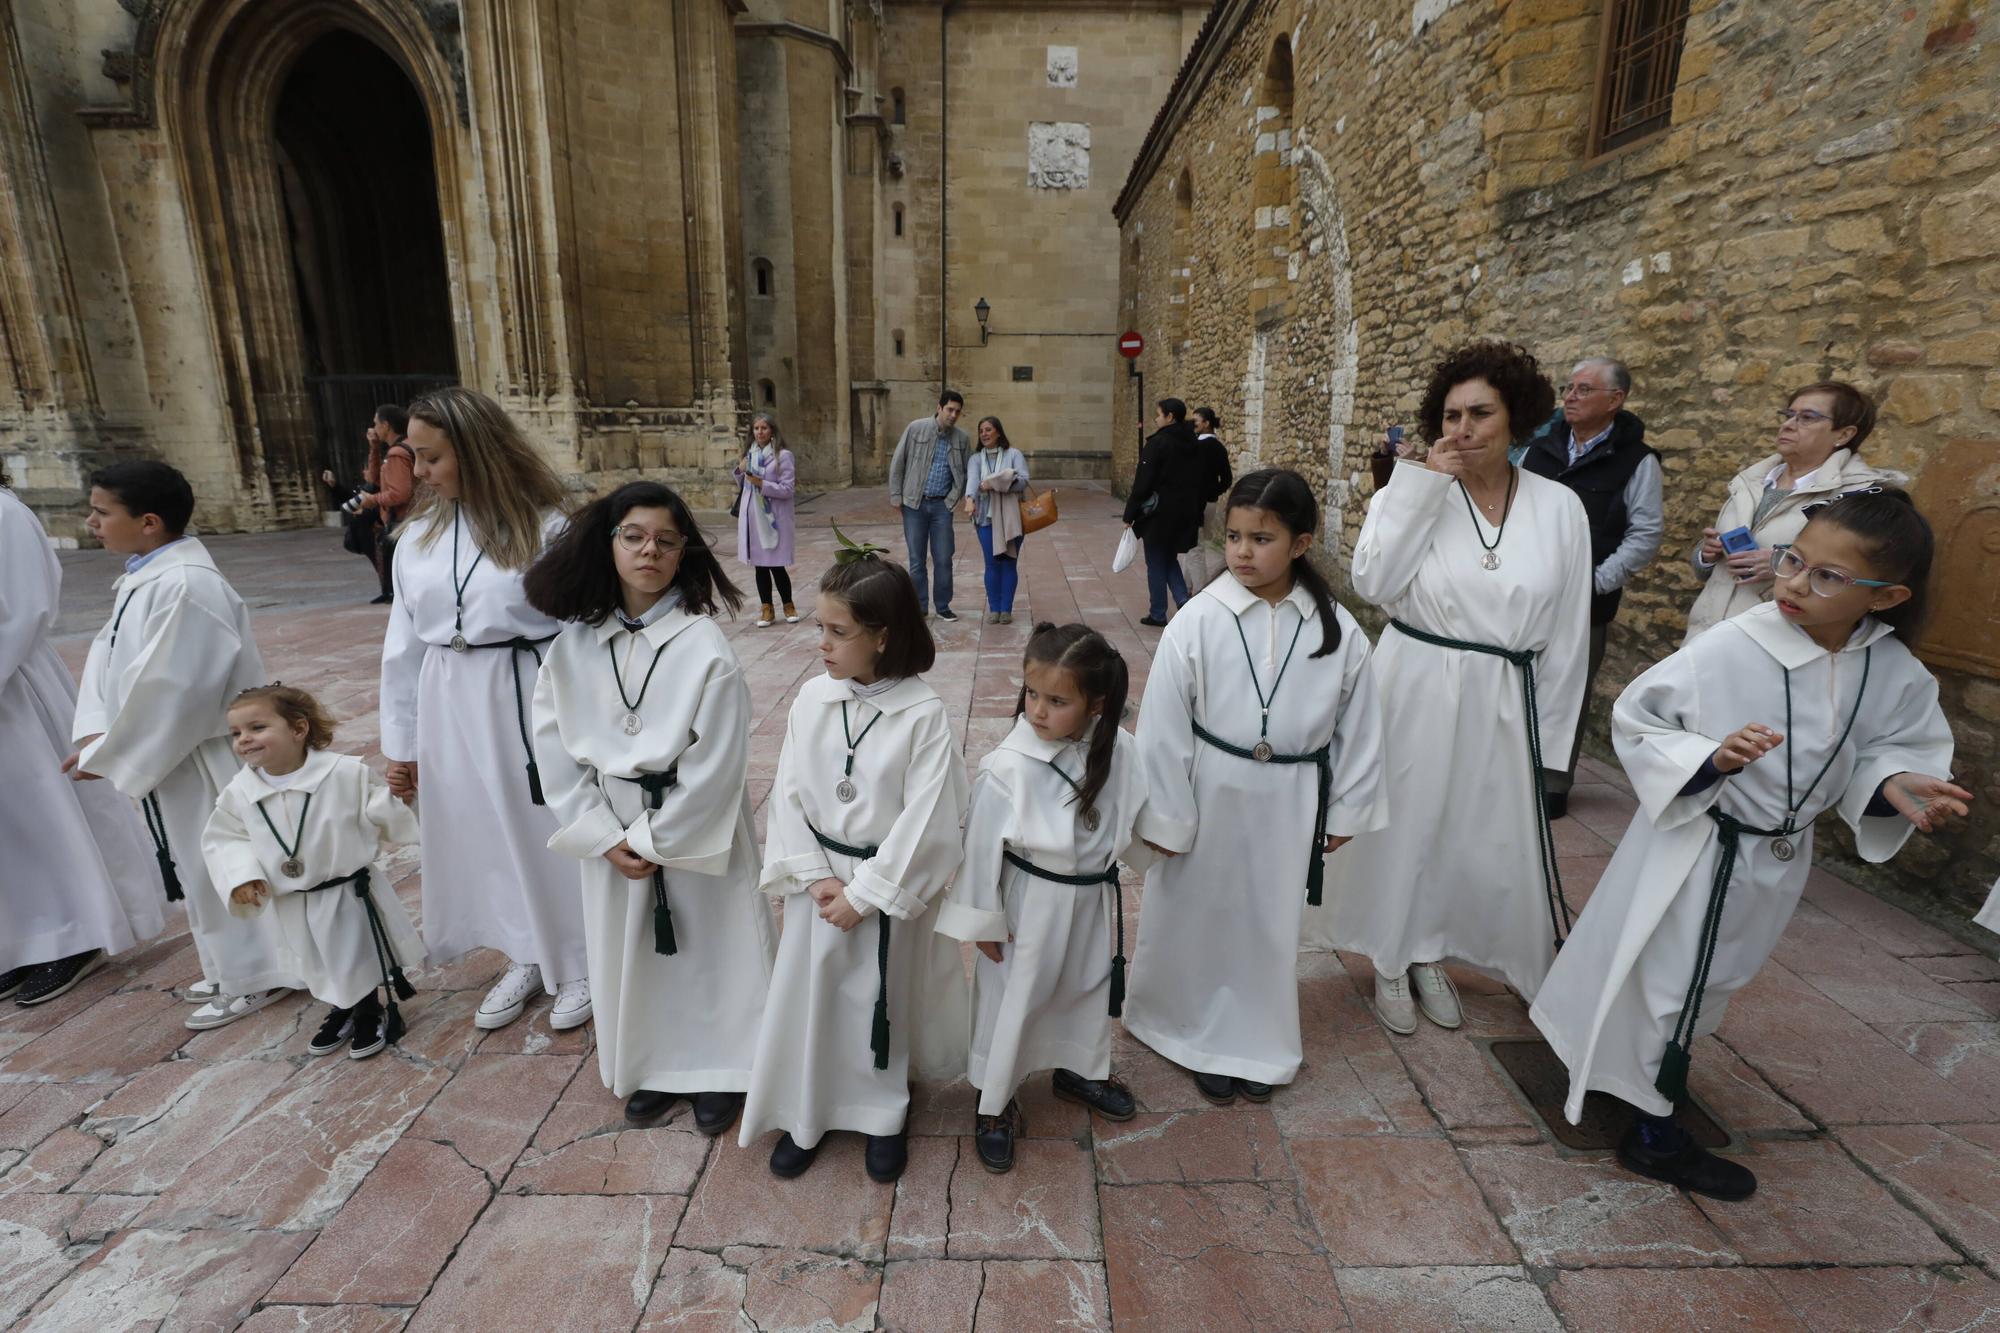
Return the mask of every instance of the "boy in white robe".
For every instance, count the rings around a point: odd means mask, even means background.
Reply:
[[[364,1059],[399,1041],[405,1027],[396,1001],[414,995],[404,970],[425,960],[420,939],[377,861],[390,844],[411,844],[419,838],[415,816],[390,791],[385,780],[357,757],[330,753],[334,724],[312,695],[294,687],[271,685],[244,691],[227,712],[233,748],[245,765],[222,793],[203,834],[202,851],[215,889],[235,916],[275,918],[287,965],[305,979],[308,991],[331,1008],[307,1048],[313,1056],[327,1055],[348,1043],[351,1059]]]
[[[550,646],[534,699],[536,749],[550,806],[560,823],[548,845],[581,861],[582,903],[600,1076],[633,1124],[651,1123],[687,1097],[698,1131],[718,1136],[741,1109],[776,950],[769,900],[758,892],[759,858],[747,788],[751,699],[739,664],[714,616],[721,603],[736,611],[742,603],[682,499],[663,485],[635,481],[587,507],[530,570],[523,584],[530,601],[555,618],[574,622]]]
[[[1966,812],[1969,793],[1936,775],[1950,773],[1952,740],[1932,678],[1904,643],[1921,619],[1921,593],[1931,560],[1930,528],[1900,492],[1872,489],[1821,509],[1792,545],[1774,548],[1775,598],[1709,630],[1632,682],[1614,710],[1614,742],[1642,805],[1537,997],[1531,1015],[1572,1074],[1565,1114],[1575,1122],[1591,1089],[1612,1093],[1638,1109],[1638,1122],[1619,1147],[1619,1160],[1637,1173],[1720,1199],[1745,1199],[1756,1187],[1751,1171],[1700,1149],[1671,1117],[1685,1090],[1693,1039],[1720,1026],[1729,997],[1756,975],[1794,912],[1811,865],[1813,820],[1835,808],[1854,830],[1859,854],[1873,862],[1891,858],[1915,827],[1930,832]]]
[[[867,1135],[866,1171],[878,1183],[897,1180],[907,1163],[906,1124],[910,1078],[955,1078],[965,1071],[967,1015],[964,969],[956,942],[934,932],[943,892],[961,860],[960,827],[970,784],[941,698],[917,676],[934,662],[935,649],[907,573],[866,547],[849,547],[821,582],[817,609],[826,674],[804,684],[790,714],[769,808],[762,888],[784,899],[784,923],[772,985],[761,1025],[739,1140],[743,1147],[772,1128],[785,1131],[772,1151],[771,1170],[782,1179],[808,1170],[827,1130],[849,1130]]]
[[[1241,478],[1225,503],[1227,570],[1179,611],[1160,638],[1136,728],[1149,788],[1141,836],[1169,857],[1148,874],[1124,1023],[1134,1037],[1191,1072],[1200,1095],[1215,1104],[1265,1100],[1295,1076],[1302,1059],[1296,960],[1304,918],[1322,913],[1323,858],[1358,834],[1383,827],[1383,741],[1367,637],[1330,592],[1308,557],[1319,516],[1310,487],[1293,472],[1267,469]]]
[[[72,734],[77,750],[63,766],[80,781],[101,778],[142,806],[169,900],[184,897],[204,978],[185,993],[200,1004],[186,1022],[196,1030],[224,1026],[262,1008],[303,983],[286,964],[274,920],[234,918],[210,886],[200,847],[201,835],[219,794],[240,767],[227,740],[226,706],[238,693],[267,679],[246,608],[198,539],[185,535],[195,499],[183,475],[161,462],[135,461],[111,465],[92,476],[86,525],[107,550],[127,557],[126,571],[114,584],[114,612],[92,643],[81,680]]]
[[[1037,625],[1024,654],[1024,679],[1014,729],[982,762],[965,828],[965,860],[937,922],[939,933],[975,943],[975,1021],[967,1076],[980,1093],[974,1138],[979,1160],[991,1172],[1011,1170],[1015,1139],[1027,1126],[1014,1092],[1028,1074],[1052,1068],[1054,1096],[1089,1107],[1110,1121],[1130,1120],[1137,1111],[1131,1092],[1111,1073],[1111,1019],[1121,1014],[1126,978],[1124,900],[1118,881],[1121,860],[1143,873],[1154,857],[1137,832],[1145,811],[1146,783],[1136,741],[1119,727],[1129,687],[1126,663],[1105,638],[1085,625]]]
[[[70,782],[59,769],[69,750],[76,699],[74,680],[46,638],[56,618],[61,574],[58,559],[37,518],[11,491],[0,487],[0,793],[0,847],[7,848],[7,866],[0,885],[0,1000],[11,996],[22,1007],[48,1002],[72,988],[112,955],[158,935],[164,927],[165,899],[137,812],[117,791],[103,784]]]

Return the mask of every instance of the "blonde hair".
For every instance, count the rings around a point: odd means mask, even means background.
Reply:
[[[232,711],[240,706],[258,703],[267,704],[288,727],[302,721],[308,725],[305,743],[308,750],[321,750],[329,747],[334,738],[334,721],[315,697],[303,689],[274,683],[243,690],[229,702],[228,709]]]
[[[403,526],[405,533],[421,520],[450,518],[450,505],[456,504],[472,523],[475,540],[488,559],[505,570],[527,569],[542,549],[546,512],[566,509],[566,489],[553,469],[505,410],[487,395],[462,387],[447,387],[418,398],[408,409],[410,417],[442,432],[451,442],[459,467],[459,499],[446,502],[427,489]],[[447,525],[441,521],[426,521],[416,540],[427,548]]]

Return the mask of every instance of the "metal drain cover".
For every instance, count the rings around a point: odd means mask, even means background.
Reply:
[[[1494,1059],[1551,1134],[1563,1147],[1589,1151],[1615,1149],[1630,1127],[1634,1112],[1624,1101],[1600,1092],[1591,1092],[1585,1098],[1581,1123],[1572,1126],[1562,1113],[1570,1082],[1566,1067],[1545,1041],[1530,1039],[1494,1040],[1488,1045]],[[1678,1119],[1698,1145],[1715,1152],[1730,1146],[1731,1136],[1698,1102],[1691,1099],[1680,1108]]]

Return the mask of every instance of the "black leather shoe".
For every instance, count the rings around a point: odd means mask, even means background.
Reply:
[[[907,1164],[908,1156],[906,1133],[901,1132],[888,1136],[867,1136],[865,1167],[869,1178],[879,1183],[892,1183],[901,1177]]]
[[[1726,1201],[1739,1201],[1749,1198],[1756,1190],[1756,1178],[1750,1170],[1736,1163],[1727,1161],[1689,1141],[1675,1151],[1669,1152],[1648,1147],[1635,1126],[1620,1143],[1616,1155],[1623,1166],[1640,1175],[1674,1185],[1680,1189]]]
[[[1057,1069],[1052,1076],[1053,1094],[1059,1099],[1087,1106],[1107,1120],[1125,1122],[1136,1114],[1136,1100],[1123,1083],[1114,1076],[1101,1080],[1089,1080],[1067,1069]]]
[[[28,964],[0,973],[0,999],[5,999],[16,993],[27,976],[39,968],[40,964]]]
[[[1238,1094],[1238,1083],[1232,1076],[1194,1072],[1193,1078],[1199,1092],[1208,1101],[1218,1106],[1233,1104]]]
[[[1143,626],[1150,627],[1163,628],[1167,624],[1166,620],[1147,615],[1140,619],[1139,624]]]
[[[1025,1132],[1025,1117],[1017,1100],[1011,1100],[1001,1114],[996,1116],[977,1116],[975,1146],[981,1163],[989,1172],[1004,1173],[1010,1170],[1014,1162],[1014,1143],[1017,1136]]]
[[[787,1132],[782,1135],[772,1152],[770,1160],[770,1171],[776,1176],[783,1179],[794,1179],[801,1175],[813,1164],[818,1152],[818,1144],[811,1148],[801,1148]]]
[[[745,1094],[740,1092],[701,1092],[692,1097],[693,1117],[696,1128],[702,1133],[711,1137],[721,1134],[735,1122],[744,1102]]]
[[[645,1124],[656,1120],[668,1112],[682,1094],[651,1090],[642,1088],[631,1095],[627,1101],[624,1114],[627,1121],[636,1124]]]
[[[1544,792],[1544,806],[1549,820],[1564,818],[1567,814],[1569,794],[1565,792]]]
[[[381,594],[372,599],[369,604],[372,605],[387,605],[393,603],[393,595],[389,594]]]
[[[1271,1100],[1274,1090],[1272,1085],[1238,1078],[1234,1081],[1240,1096],[1253,1103],[1264,1103]]]
[[[18,1006],[27,1007],[50,1001],[65,993],[101,966],[106,959],[102,950],[92,949],[35,968],[20,983],[15,1001]]]

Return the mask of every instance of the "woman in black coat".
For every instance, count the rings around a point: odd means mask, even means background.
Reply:
[[[1141,537],[1144,551],[1149,589],[1149,613],[1139,623],[1155,627],[1165,626],[1168,612],[1167,599],[1170,592],[1176,605],[1185,605],[1190,596],[1177,556],[1193,548],[1199,540],[1204,505],[1213,497],[1209,492],[1210,468],[1187,417],[1184,401],[1169,397],[1157,402],[1156,430],[1144,444],[1123,521]]]

